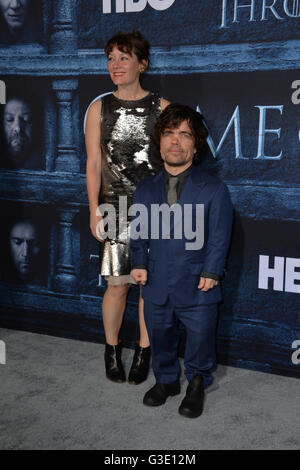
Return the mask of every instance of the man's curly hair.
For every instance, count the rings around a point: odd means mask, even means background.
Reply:
[[[198,164],[206,150],[207,146],[206,140],[208,135],[207,129],[203,123],[203,116],[188,106],[176,103],[172,103],[165,108],[158,118],[154,128],[152,142],[158,154],[153,162],[156,166],[161,167],[163,162],[160,156],[160,141],[162,133],[167,129],[173,129],[178,128],[183,121],[187,121],[195,141],[196,152],[193,161],[194,164]]]

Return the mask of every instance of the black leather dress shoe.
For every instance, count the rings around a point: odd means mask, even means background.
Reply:
[[[203,380],[201,375],[196,375],[189,384],[187,388],[186,395],[181,404],[179,408],[179,413],[185,417],[194,418],[200,416],[203,410],[204,392],[203,384]]]
[[[121,360],[121,350],[122,346],[120,342],[117,346],[106,344],[105,355],[105,359],[106,377],[110,380],[119,383],[125,382],[126,378],[124,369]]]
[[[180,393],[180,384],[177,382],[169,384],[157,383],[145,394],[143,401],[144,404],[150,406],[159,406],[165,403],[167,398],[170,396],[174,396]]]
[[[148,375],[149,367],[151,352],[150,346],[145,348],[142,347],[135,343],[135,353],[133,359],[132,365],[129,374],[128,379],[128,383],[137,385],[145,381]]]

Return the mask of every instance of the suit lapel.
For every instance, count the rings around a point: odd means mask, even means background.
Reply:
[[[154,185],[153,186],[153,190],[152,197],[153,195],[152,203],[158,204],[167,203],[167,198],[164,185],[163,174],[163,170],[156,175],[155,176],[153,180]]]
[[[183,224],[184,209],[184,205],[187,204],[191,205],[199,197],[199,193],[202,191],[206,184],[206,182],[201,178],[201,174],[196,167],[192,164],[191,172],[188,176],[180,196],[177,203],[181,208],[181,216],[179,217],[174,216],[170,218],[170,227],[165,226],[166,231],[171,232],[176,228],[178,224]],[[160,204],[164,203],[168,205],[167,197],[164,185],[163,173],[161,173],[160,178],[156,180],[159,181],[160,187]],[[163,224],[168,222],[168,220],[162,221]]]
[[[181,205],[193,203],[195,198],[197,197],[202,190],[206,184],[205,180],[201,179],[201,174],[193,164],[191,171],[186,181],[183,189],[177,203]],[[164,185],[163,172],[162,171],[155,175],[153,182],[154,184],[153,191],[153,195],[157,201],[154,202],[163,203],[167,203],[167,197]]]
[[[185,204],[189,205],[193,204],[195,200],[199,197],[199,193],[202,191],[206,184],[199,176],[197,171],[193,165],[191,172],[188,177],[186,181],[180,196],[177,202],[181,207],[182,219],[177,221],[174,227],[175,217],[172,217],[171,222],[171,230],[175,229],[175,228],[179,223],[183,224],[183,219],[185,212],[185,207],[184,209]]]
[[[188,177],[186,181],[180,196],[177,202],[181,207],[182,213],[182,217],[184,213],[184,204],[193,204],[195,200],[199,197],[199,193],[202,191],[206,184],[206,182],[201,178],[201,174],[193,164],[191,172]],[[156,175],[153,181],[154,185],[153,190],[153,195],[152,204],[168,204],[167,197],[164,185],[163,171]],[[170,228],[171,232],[174,228],[174,222],[176,219],[175,217],[171,217]],[[182,223],[181,219],[176,222],[178,223]]]
[[[192,204],[207,183],[201,179],[201,177],[193,165],[191,172],[187,179],[181,194],[177,202],[179,204],[180,204],[183,208],[184,204]]]

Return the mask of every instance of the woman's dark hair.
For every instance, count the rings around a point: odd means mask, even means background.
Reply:
[[[147,67],[149,64],[149,54],[150,46],[149,42],[145,39],[139,31],[135,30],[129,33],[125,33],[121,31],[109,39],[104,49],[107,56],[107,58],[115,46],[122,52],[130,54],[130,55],[135,54],[139,62],[142,62],[144,59],[147,63]]]
[[[207,140],[208,132],[203,122],[203,116],[198,112],[185,105],[174,103],[172,103],[165,108],[158,118],[154,128],[152,141],[155,148],[160,156],[160,142],[161,136],[165,129],[173,129],[179,127],[183,121],[187,121],[195,140],[196,153],[193,162],[198,164],[207,147]]]

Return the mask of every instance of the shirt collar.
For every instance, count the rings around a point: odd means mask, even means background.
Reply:
[[[179,180],[181,180],[185,178],[190,174],[192,167],[192,165],[190,165],[187,169],[177,175],[171,175],[170,172],[169,174],[165,168],[164,168],[163,172],[164,181],[169,181],[169,179],[175,176],[178,177]]]

